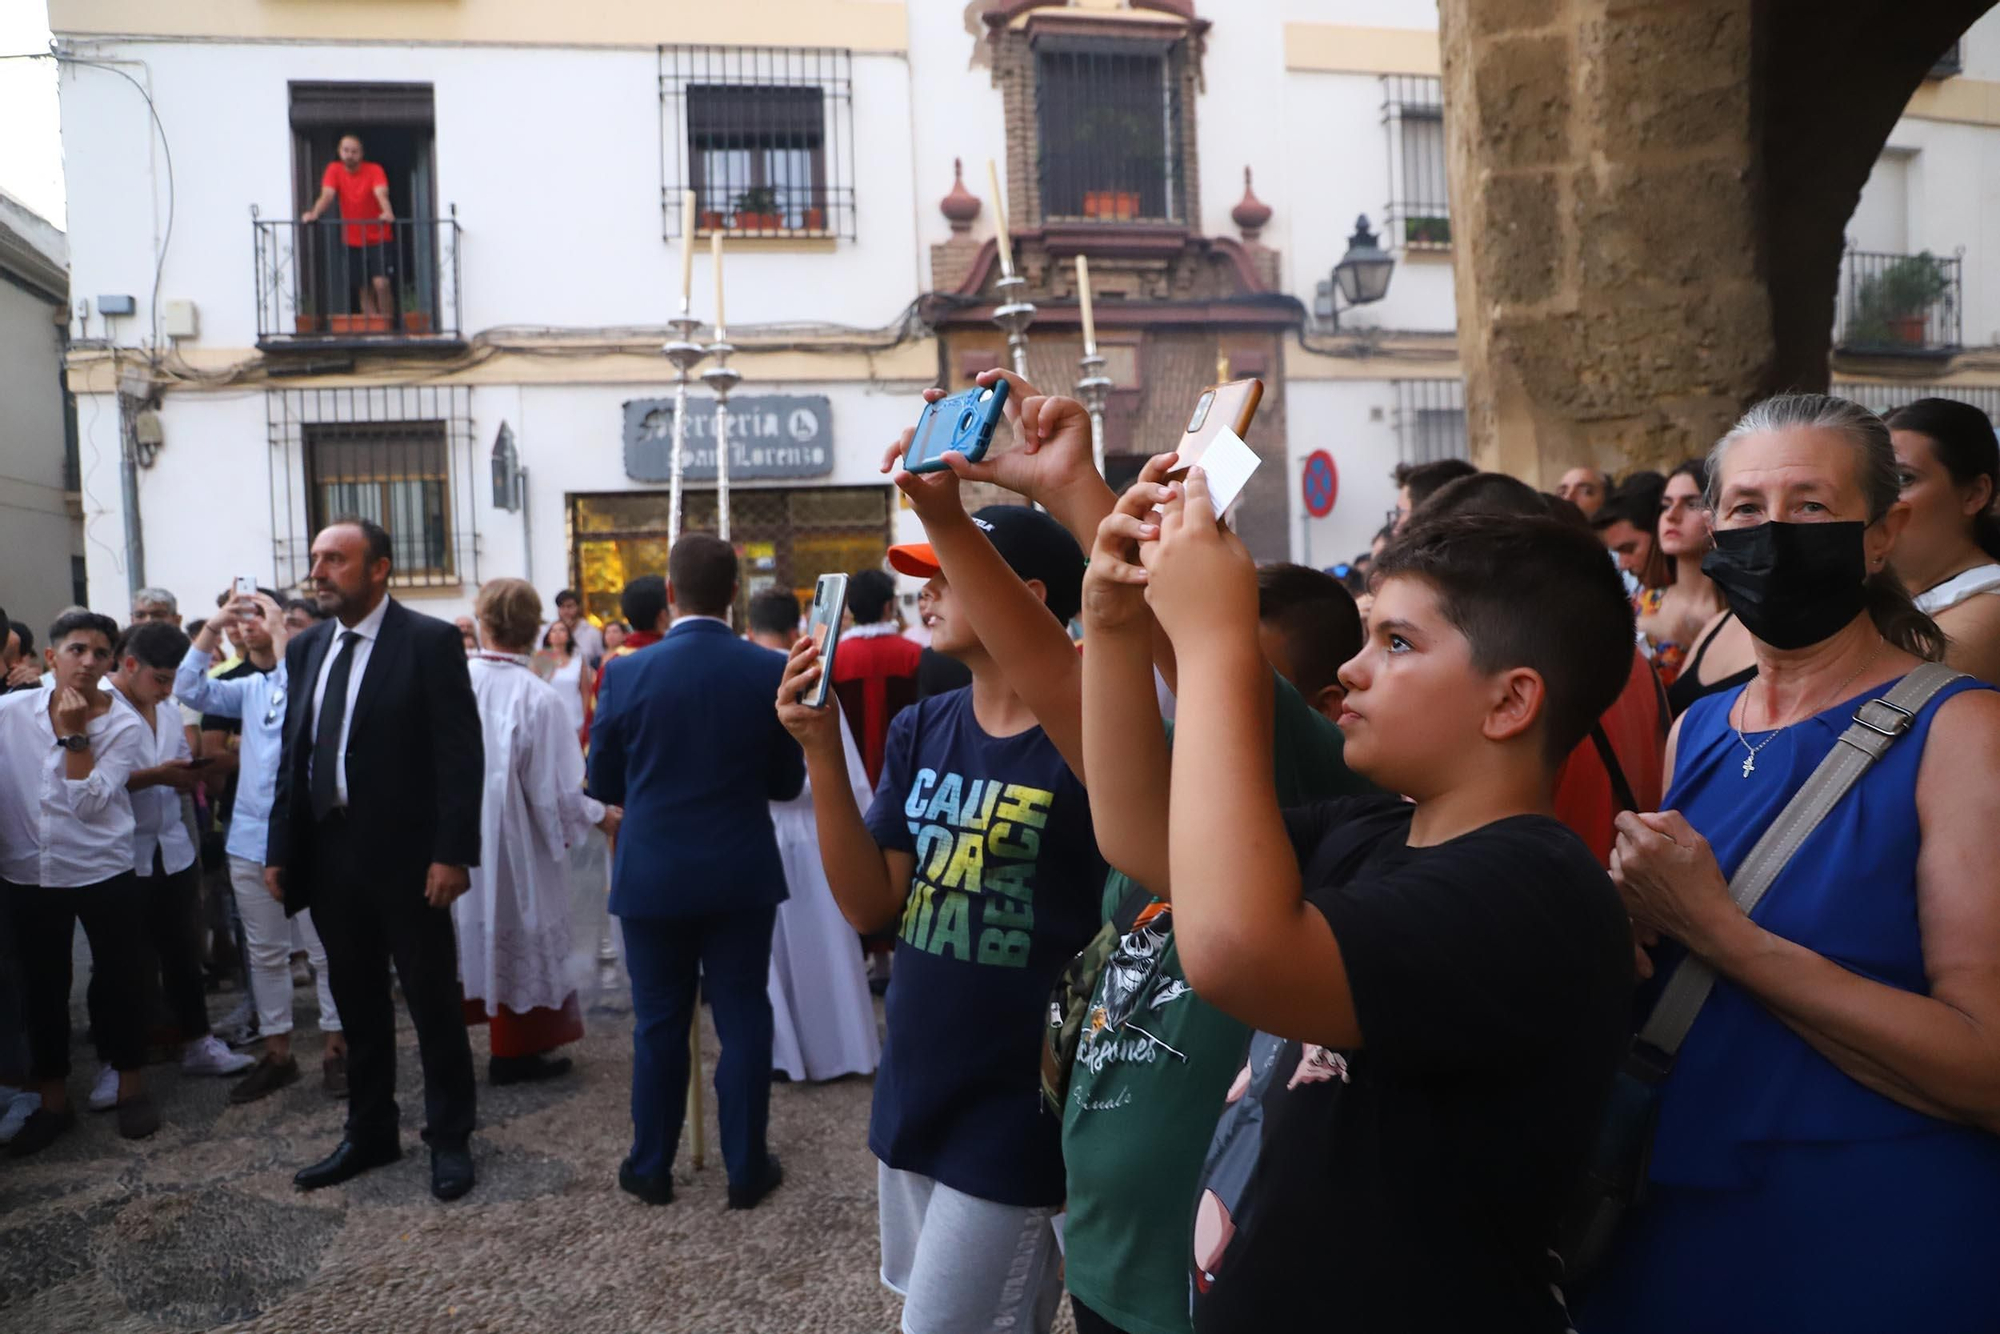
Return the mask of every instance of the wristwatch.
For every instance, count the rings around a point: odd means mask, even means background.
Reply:
[[[55,741],[60,748],[72,752],[81,752],[89,748],[90,742],[86,733],[78,733],[59,737]]]

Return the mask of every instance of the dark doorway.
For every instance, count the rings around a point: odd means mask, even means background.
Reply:
[[[389,280],[392,324],[401,332],[427,332],[440,325],[440,253],[437,218],[433,92],[429,84],[294,83],[290,85],[296,217],[303,215],[318,197],[328,166],[337,163],[339,141],[349,133],[361,138],[365,159],[382,167],[395,220],[377,233],[386,249],[373,261],[363,260],[346,242],[356,235],[330,215],[322,223],[299,226],[294,247],[301,305],[338,316],[355,312],[358,290],[384,269]]]

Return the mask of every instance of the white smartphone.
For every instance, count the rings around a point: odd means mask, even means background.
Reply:
[[[839,642],[844,617],[848,578],[844,572],[820,575],[815,584],[813,604],[806,631],[818,647],[821,673],[814,685],[801,694],[801,702],[815,708],[824,708],[830,697],[834,656]]]
[[[236,597],[254,599],[259,592],[256,576],[237,576],[234,581],[233,592]]]

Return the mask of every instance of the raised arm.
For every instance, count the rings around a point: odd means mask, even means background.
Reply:
[[[979,639],[1080,781],[1084,778],[1081,732],[1081,671],[1076,650],[1064,626],[1050,612],[1041,593],[1018,577],[964,510],[959,496],[960,478],[950,471],[918,475],[899,469],[892,475],[897,486],[910,498],[943,571]]]
[[[839,708],[831,703],[822,710],[798,702],[799,694],[816,680],[822,667],[814,640],[802,637],[789,656],[775,703],[779,719],[801,747],[812,788],[816,827],[826,880],[845,919],[858,932],[869,935],[894,926],[903,912],[914,868],[914,853],[879,846],[851,793],[839,727]],[[894,764],[885,767],[884,790],[890,790]],[[893,727],[889,745],[895,751],[898,738]]]
[[[1082,745],[1093,779],[1087,789],[1098,846],[1107,861],[1157,896],[1170,898],[1168,842],[1169,755],[1152,679],[1155,620],[1144,602],[1145,570],[1138,564],[1137,543],[1157,537],[1154,509],[1169,494],[1162,481],[1175,456],[1167,453],[1150,460],[1094,536],[1082,596],[1086,648],[1081,666],[1083,687]]]
[[[1160,538],[1141,547],[1148,576],[1147,599],[1177,652],[1179,677],[1168,843],[1177,942],[1189,984],[1211,1004],[1262,1030],[1330,1045],[1353,1046],[1360,1038],[1340,950],[1325,917],[1304,901],[1298,862],[1278,804],[1274,778],[1272,672],[1259,651],[1255,568],[1246,549],[1214,519],[1204,476],[1197,468],[1164,507]]]

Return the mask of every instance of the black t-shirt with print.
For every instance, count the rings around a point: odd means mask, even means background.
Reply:
[[[1407,846],[1413,807],[1392,798],[1348,798],[1286,813],[1310,903],[1328,918],[1347,972],[1364,1046],[1346,1053],[1257,1033],[1215,1132],[1198,1197],[1192,1274],[1200,1334],[1278,1331],[1561,1330],[1567,1327],[1551,1248],[1558,1216],[1580,1176],[1610,1080],[1623,1051],[1632,983],[1629,925],[1613,888],[1582,842],[1552,818],[1509,817],[1433,847]]]

